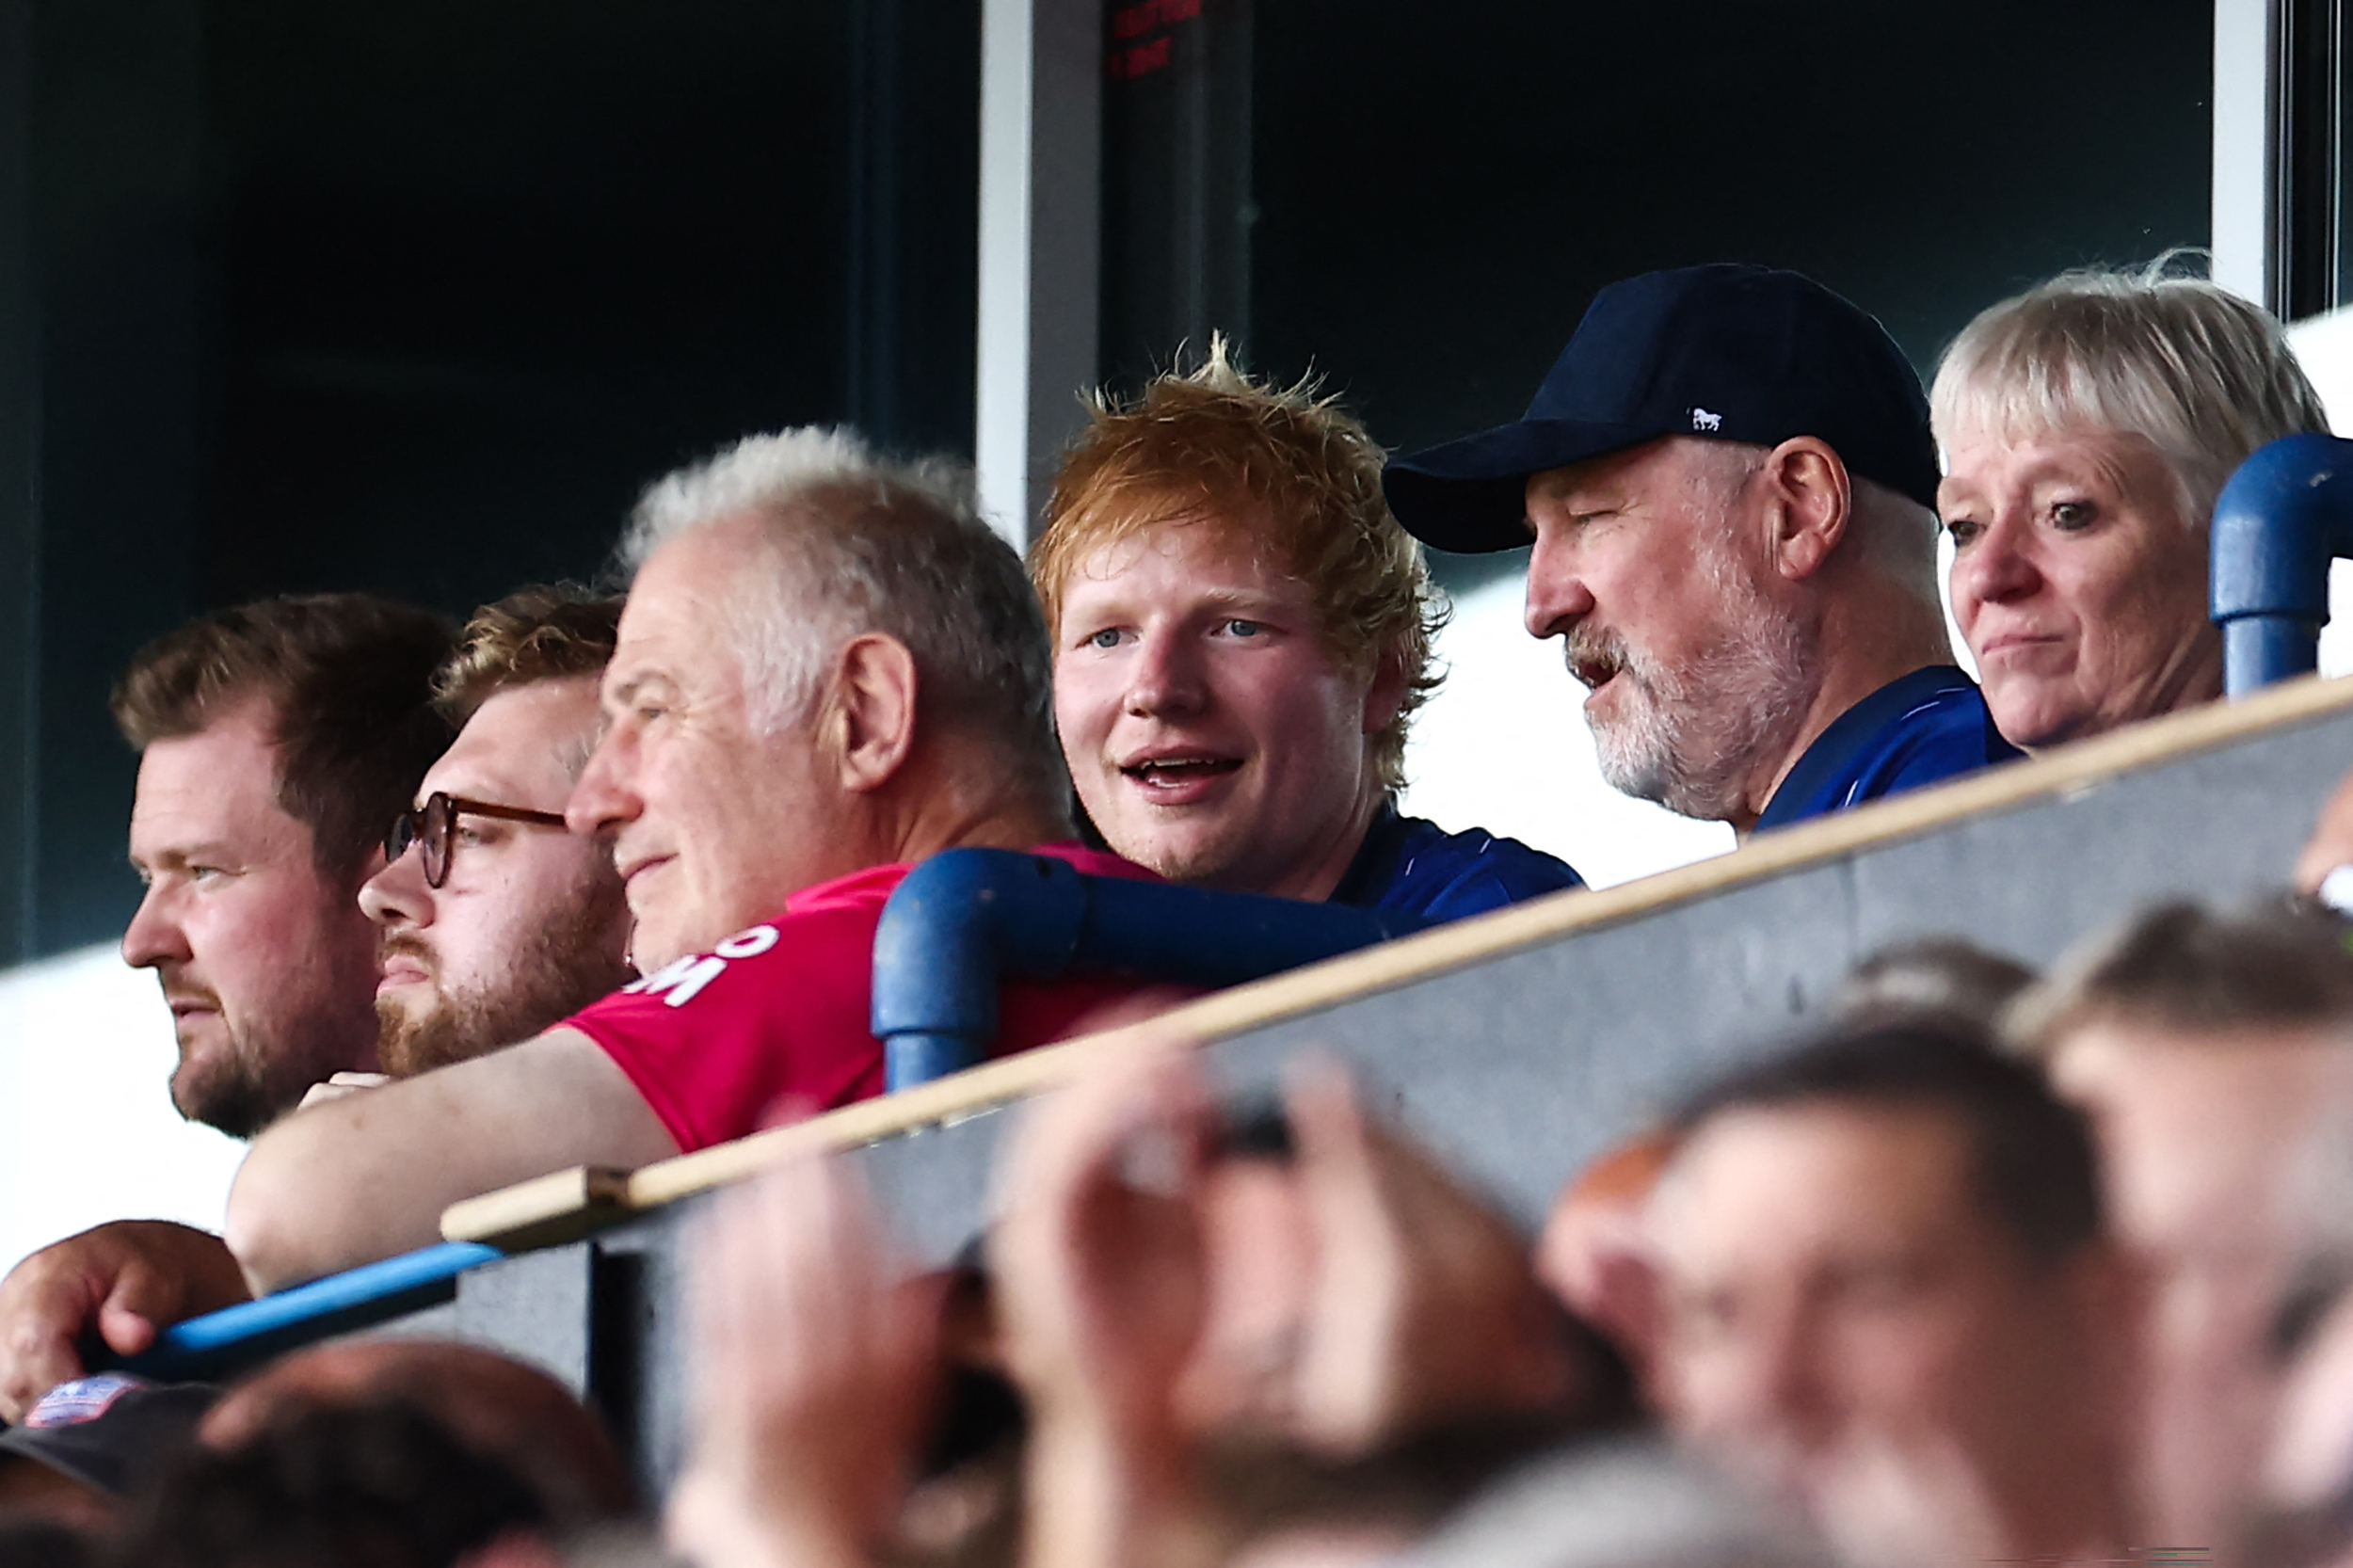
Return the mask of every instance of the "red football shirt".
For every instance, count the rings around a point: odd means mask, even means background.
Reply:
[[[912,866],[898,863],[874,867],[794,893],[779,917],[728,937],[707,953],[686,957],[587,1007],[566,1023],[595,1039],[621,1067],[684,1151],[732,1140],[756,1130],[768,1109],[788,1095],[826,1110],[883,1092],[883,1049],[870,1031],[872,946],[884,904]],[[1011,982],[1002,988],[998,1055],[1078,1033],[1086,1015],[1144,987],[1143,982],[1079,978],[1046,985]],[[1111,854],[1058,842],[1032,851],[1064,859],[1084,873],[1154,880],[1153,873]]]

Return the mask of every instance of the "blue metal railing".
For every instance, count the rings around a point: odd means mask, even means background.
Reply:
[[[915,868],[888,901],[874,942],[872,1030],[885,1045],[887,1084],[892,1091],[963,1069],[984,1059],[997,1033],[1000,980],[1050,981],[1071,973],[1113,974],[1210,988],[1241,984],[1424,929],[1434,922],[1403,914],[1084,874],[1059,858],[968,847],[941,853]]]
[[[2210,616],[2223,630],[2226,691],[2234,697],[2316,668],[2319,632],[2329,618],[2329,578],[2331,560],[2353,553],[2353,440],[2305,433],[2273,441],[2253,454],[2232,477],[2218,498],[2211,529]]]
[[[453,1299],[460,1273],[504,1256],[498,1249],[479,1243],[445,1242],[351,1270],[174,1324],[147,1352],[120,1362],[125,1369],[166,1382],[218,1379],[291,1348],[379,1322]]]

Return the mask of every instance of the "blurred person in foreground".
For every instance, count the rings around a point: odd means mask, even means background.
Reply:
[[[968,472],[947,461],[887,462],[846,432],[804,429],[755,438],[655,484],[642,500],[622,549],[636,571],[600,698],[607,725],[567,808],[572,830],[609,842],[633,914],[638,981],[520,1044],[297,1113],[254,1144],[232,1189],[226,1234],[252,1285],[270,1289],[432,1242],[451,1202],[577,1164],[635,1167],[750,1133],[780,1100],[822,1111],[881,1092],[883,1049],[871,1032],[872,946],[884,905],[913,863],[958,845],[1034,851],[1099,875],[1151,874],[1072,841],[1066,788],[1050,732],[1049,657],[1042,619],[1019,560],[978,514]],[[1016,1050],[1130,1017],[1173,995],[1131,981],[1091,979],[1005,986],[998,1049]]]
[[[2208,619],[2208,533],[2216,500],[2232,472],[2258,448],[2291,434],[2328,431],[2327,414],[2274,317],[2208,280],[2164,275],[2169,257],[2138,274],[2093,270],[2064,274],[1980,313],[1946,348],[1930,395],[1935,429],[1946,464],[1936,504],[1956,550],[1949,583],[1954,616],[1974,655],[1995,722],[2010,744],[2031,751],[2218,698],[2224,691],[2220,632]]]
[[[204,1413],[196,1432],[200,1443],[218,1452],[232,1453],[296,1424],[312,1410],[355,1408],[397,1400],[427,1413],[468,1448],[509,1468],[533,1495],[540,1513],[553,1528],[571,1532],[626,1517],[636,1505],[635,1489],[622,1458],[600,1418],[553,1378],[532,1366],[474,1345],[429,1338],[387,1337],[333,1340],[287,1354],[233,1385]]]
[[[1605,1332],[1648,1383],[1659,1327],[1656,1272],[1646,1216],[1650,1199],[1679,1142],[1666,1127],[1651,1127],[1617,1142],[1573,1177],[1556,1199],[1540,1234],[1536,1255],[1537,1272],[1570,1310]],[[2011,1002],[2036,977],[2025,967],[1959,937],[1936,936],[1901,941],[1868,953],[1841,982],[1827,1006],[1832,1026],[1847,1031],[1911,1024],[1947,1027],[1990,1036]]]
[[[1609,285],[1597,296],[1520,422],[1392,460],[1384,482],[1397,518],[1424,543],[1454,552],[1496,552],[1530,544],[1525,621],[1532,636],[1561,639],[1609,782],[1621,792],[1748,832],[1779,827],[2013,759],[1971,680],[1954,664],[1936,583],[1936,454],[1917,377],[1881,324],[1842,297],[1794,272],[1720,264],[1653,273]]]
[[[1673,1120],[1677,1144],[1651,1208],[1663,1304],[1656,1382],[1673,1429],[1700,1450],[1792,1506],[1850,1560],[1866,1564],[2104,1560],[2137,1544],[2127,1466],[2133,1386],[2131,1269],[2103,1233],[2095,1155],[2083,1115],[2052,1096],[2037,1073],[1973,1038],[1914,1024],[1833,1033],[1734,1071],[1692,1099]]]
[[[1159,1051],[1105,1064],[1032,1110],[1000,1176],[1003,1218],[988,1242],[999,1353],[1028,1408],[1024,1562],[1059,1568],[1277,1560],[1287,1540],[1331,1562],[1393,1550],[1501,1467],[1563,1433],[1607,1423],[1625,1410],[1623,1372],[1593,1339],[1567,1329],[1528,1273],[1520,1242],[1421,1154],[1363,1116],[1345,1080],[1328,1068],[1301,1077],[1288,1096],[1289,1155],[1261,1129],[1231,1147],[1194,1067]],[[696,1253],[700,1411],[695,1459],[671,1505],[673,1540],[712,1566],[775,1561],[872,1562],[891,1535],[915,1445],[937,1396],[937,1287],[890,1258],[866,1198],[845,1167],[806,1160],[726,1198]]]
[[[2335,920],[2319,912],[2281,907],[2231,915],[2180,903],[2153,909],[2068,953],[2044,984],[2022,998],[2009,1027],[2017,1046],[2043,1064],[2057,1090],[2088,1110],[2096,1128],[2115,1233],[2147,1273],[2147,1389],[2137,1462],[2149,1527],[2166,1543],[2228,1553],[2277,1414],[2281,1379],[2269,1332],[2308,1234],[2296,1186],[2312,1153],[2353,1119],[2353,964]]]
[[[360,888],[379,867],[383,830],[450,739],[451,728],[431,705],[431,676],[451,649],[450,628],[432,614],[360,594],[271,599],[202,616],[144,648],[117,684],[111,705],[120,732],[141,753],[129,850],[146,891],[120,942],[126,963],[157,971],[181,1046],[170,1092],[181,1114],[249,1138],[334,1072],[376,1068],[376,932],[356,904]]]
[[[161,1484],[128,1528],[117,1556],[133,1568],[454,1568],[484,1562],[484,1554],[547,1539],[552,1525],[531,1488],[504,1463],[475,1450],[435,1416],[404,1400],[311,1407],[227,1448],[200,1448]]]
[[[433,682],[442,717],[460,728],[457,738],[425,774],[378,870],[360,888],[355,909],[382,935],[376,1002],[381,1064],[398,1078],[480,1054],[549,1026],[627,983],[630,922],[619,878],[602,843],[567,831],[562,811],[597,737],[597,682],[615,641],[620,603],[556,587],[533,587],[479,609]],[[14,1418],[50,1387],[82,1374],[84,1341],[94,1336],[120,1353],[136,1354],[170,1321],[248,1299],[247,1282],[224,1242],[208,1233],[171,1222],[134,1220],[104,1224],[32,1254],[0,1281],[0,1416]],[[344,1073],[314,1096],[382,1081],[377,1075]]]
[[[2279,1399],[2250,1504],[2243,1512],[2238,1560],[2270,1568],[2304,1568],[2353,1563],[2353,1122],[2340,1117],[2326,1135],[2313,1141],[2291,1197],[2304,1235],[2298,1255],[2270,1309],[2263,1354],[2279,1378]]]
[[[1195,372],[1159,376],[1129,404],[1099,400],[1062,464],[1030,565],[1053,635],[1056,724],[1081,807],[1114,851],[1179,883],[1453,919],[1580,884],[1557,858],[1479,829],[1453,834],[1398,809],[1409,718],[1439,683],[1431,644],[1446,615],[1417,545],[1390,515],[1380,486],[1383,454],[1356,421],[1306,385],[1280,390],[1242,374],[1218,338]]]

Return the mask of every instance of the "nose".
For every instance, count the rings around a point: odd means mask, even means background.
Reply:
[[[2006,515],[1993,520],[1967,549],[1956,552],[1949,582],[1958,616],[1966,620],[1969,611],[1978,604],[2009,602],[2031,597],[2042,587],[2042,578],[2029,547],[2029,531],[2023,518]]]
[[[625,726],[616,724],[602,736],[565,805],[566,825],[571,833],[586,838],[608,837],[642,812],[643,803],[632,786],[637,756],[634,739]]]
[[[1559,530],[1540,525],[1530,558],[1526,591],[1525,625],[1530,635],[1542,639],[1566,633],[1595,608],[1595,600],[1577,566],[1573,548],[1562,538]]]
[[[171,893],[162,883],[150,884],[121,939],[120,950],[124,962],[132,968],[153,968],[168,963],[187,962],[192,956]]]
[[[407,853],[382,867],[361,886],[358,900],[362,911],[371,921],[386,930],[424,927],[432,923],[435,915],[432,895],[424,872],[422,846],[412,844]]]
[[[1207,689],[1199,664],[1197,639],[1181,632],[1155,630],[1143,635],[1128,666],[1128,683],[1123,704],[1127,712],[1137,717],[1160,717],[1195,712],[1207,704]]]

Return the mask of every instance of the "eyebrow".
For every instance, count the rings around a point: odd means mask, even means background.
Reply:
[[[658,684],[673,684],[668,676],[657,670],[647,669],[629,673],[600,693],[600,709],[606,710],[625,706],[647,686]]]
[[[143,861],[136,853],[126,854],[126,860],[136,869],[156,870],[179,868],[197,861],[208,862],[232,858],[227,853],[225,845],[214,840],[200,840],[190,844],[168,846],[156,852],[151,859]]]

